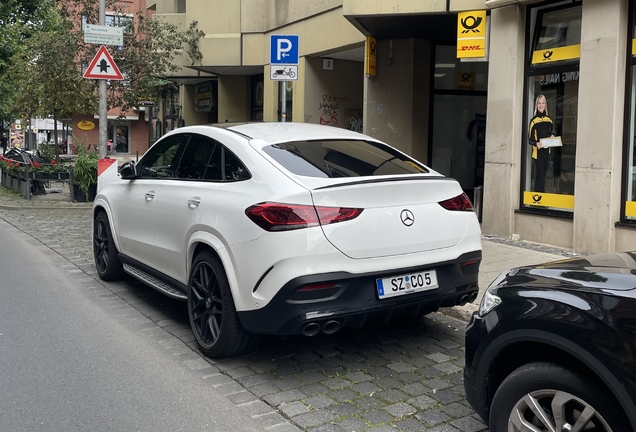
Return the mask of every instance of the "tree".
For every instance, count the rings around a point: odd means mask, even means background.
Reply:
[[[27,40],[35,34],[48,28],[51,23],[51,19],[56,15],[57,8],[54,0],[1,0],[0,5],[0,53],[0,125],[10,121],[17,117],[13,104],[13,97],[20,88],[6,75],[11,62],[11,58],[24,49]]]
[[[100,47],[83,43],[83,25],[87,23],[98,24],[98,2],[94,0],[57,0],[56,17],[48,21],[45,30],[32,37],[20,52],[13,56],[9,74],[12,84],[22,90],[13,97],[14,110],[26,118],[35,115],[53,115],[56,120],[61,116],[69,116],[75,113],[90,114],[97,112],[97,81],[83,79],[82,74]],[[177,71],[180,67],[175,60],[186,40],[190,47],[187,54],[191,59],[200,54],[196,43],[201,34],[190,29],[186,32],[179,32],[176,26],[167,22],[146,17],[143,11],[139,11],[131,18],[125,4],[121,5],[113,0],[107,0],[106,5],[110,17],[114,18],[117,25],[125,28],[123,46],[109,50],[125,79],[121,81],[109,81],[107,95],[108,108],[120,108],[122,113],[137,106],[140,100],[157,96],[160,89],[166,86],[165,77]],[[57,121],[55,122],[54,138],[57,143]]]
[[[62,117],[67,117],[75,113],[87,114],[95,112],[97,105],[97,96],[95,83],[84,79],[81,75],[78,60],[83,54],[84,45],[77,32],[72,31],[72,23],[58,16],[56,25],[29,38],[24,50],[13,56],[8,75],[21,91],[16,93],[13,99],[14,108],[22,118],[28,119],[37,115],[52,115],[54,120],[54,143],[58,142],[57,120]]]
[[[137,11],[131,19],[125,5],[112,0],[107,0],[106,6],[110,14],[115,17],[118,25],[125,28],[123,49],[110,49],[112,57],[125,78],[121,81],[110,81],[108,89],[108,108],[119,107],[123,112],[137,106],[140,100],[155,97],[160,89],[166,85],[164,78],[179,70],[180,66],[175,61],[177,56],[181,53],[186,36],[186,32],[180,32],[176,26],[164,21],[147,17],[144,11]],[[62,2],[62,15],[67,17],[73,22],[98,24],[98,2],[91,0],[66,0]],[[93,45],[86,47],[82,60],[87,65],[99,47]],[[194,55],[199,50],[194,50]],[[81,31],[78,27],[75,31]]]

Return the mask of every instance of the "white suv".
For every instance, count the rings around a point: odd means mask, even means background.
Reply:
[[[481,252],[480,227],[470,201],[455,180],[446,178],[403,153],[368,136],[338,128],[298,123],[258,123],[184,127],[165,135],[138,162],[123,165],[117,178],[101,186],[94,203],[94,249],[97,271],[103,280],[113,280],[127,273],[171,297],[186,300],[192,328],[202,353],[212,357],[236,356],[255,347],[258,333],[278,335],[332,333],[345,325],[359,326],[369,319],[386,321],[393,316],[417,316],[475,299]]]

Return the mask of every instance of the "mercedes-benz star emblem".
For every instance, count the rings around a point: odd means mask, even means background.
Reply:
[[[410,210],[404,209],[401,213],[400,217],[403,224],[408,227],[409,226],[413,225],[414,221],[414,216],[412,212]]]

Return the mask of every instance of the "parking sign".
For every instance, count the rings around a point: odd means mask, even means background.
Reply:
[[[274,64],[297,65],[299,57],[299,35],[271,35],[270,40],[270,63]]]

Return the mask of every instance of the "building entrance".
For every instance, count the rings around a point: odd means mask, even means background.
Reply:
[[[488,64],[484,62],[460,62],[456,57],[456,45],[436,45],[434,56],[434,73],[431,106],[432,126],[431,130],[430,163],[433,169],[447,176],[452,177],[459,181],[465,192],[474,200],[474,187],[483,187],[484,179],[486,118],[488,71]]]

